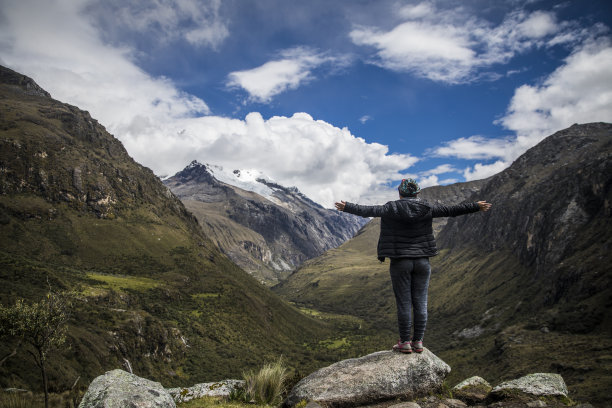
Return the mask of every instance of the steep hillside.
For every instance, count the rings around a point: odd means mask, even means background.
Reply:
[[[481,215],[481,223],[459,218],[450,220],[439,236],[440,245],[449,249],[435,263],[439,278],[432,282],[431,296],[441,300],[433,304],[431,331],[439,338],[438,347],[455,357],[457,369],[470,370],[475,361],[484,367],[493,360],[511,376],[532,367],[561,373],[574,392],[596,402],[605,397],[600,390],[612,388],[612,295],[610,267],[611,261],[612,213],[610,207],[612,196],[612,124],[593,123],[574,126],[554,134],[524,154],[508,169],[491,178],[479,195],[496,204],[493,211]],[[440,339],[458,339],[449,343]],[[495,370],[488,366],[492,376]]]
[[[8,306],[21,297],[34,302],[45,294],[48,282],[55,290],[70,289],[78,293],[70,323],[68,347],[50,359],[49,376],[52,390],[65,390],[81,375],[80,384],[85,384],[104,371],[130,363],[135,373],[160,381],[165,385],[187,385],[208,380],[240,376],[242,371],[283,354],[291,364],[305,370],[321,365],[307,348],[292,346],[316,341],[330,333],[326,325],[301,313],[280,299],[226,258],[202,232],[195,219],[151,171],[133,161],[120,143],[86,112],[52,99],[29,78],[2,67],[0,74],[0,302]],[[39,390],[39,373],[22,343],[7,337],[0,342],[0,355],[4,357],[14,349],[18,352],[0,367],[0,387],[20,387]]]
[[[353,236],[366,221],[362,218],[323,208],[309,199],[294,188],[287,188],[261,178],[254,180],[256,191],[267,193],[265,197],[261,195],[218,180],[215,176],[220,170],[194,161],[183,170],[164,182],[184,203],[197,218],[204,231],[230,259],[267,285],[276,284],[306,260],[318,256],[328,249],[336,247]],[[240,170],[235,170],[236,179],[240,181]]]
[[[595,123],[574,126],[551,136],[521,156],[511,167],[483,182],[478,192],[465,194],[471,200],[484,199],[494,203],[492,211],[450,219],[437,236],[441,254],[432,259],[427,345],[452,366],[450,383],[472,375],[480,375],[493,382],[534,371],[550,371],[562,374],[575,398],[599,403],[607,397],[604,390],[612,388],[612,346],[610,266],[612,260],[611,243],[612,124]],[[378,264],[374,257],[379,228],[371,222],[356,237],[339,248],[309,262],[275,290],[294,302],[336,313],[356,314],[373,325],[366,333],[372,348],[389,346],[395,335],[395,306],[388,275],[388,264]],[[446,197],[453,196],[443,191],[450,187],[436,187]]]

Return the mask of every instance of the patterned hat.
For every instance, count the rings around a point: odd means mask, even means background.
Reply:
[[[409,178],[410,179],[402,179],[402,180],[398,188],[398,190],[402,196],[412,196],[418,194],[420,191],[420,189],[417,182],[413,179]]]

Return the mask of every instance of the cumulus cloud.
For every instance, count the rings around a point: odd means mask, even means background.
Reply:
[[[361,195],[390,191],[381,184],[402,177],[400,172],[414,164],[417,159],[407,154],[390,154],[386,146],[370,143],[328,123],[316,120],[306,114],[296,114],[291,117],[273,117],[266,120],[258,113],[250,113],[244,120],[202,115],[210,113],[206,103],[200,99],[182,92],[168,79],[151,77],[132,62],[133,50],[126,47],[121,48],[104,43],[83,8],[70,1],[58,2],[51,7],[47,3],[28,0],[16,0],[3,5],[3,23],[0,28],[2,63],[32,77],[55,98],[87,110],[121,140],[130,154],[140,163],[151,168],[159,175],[172,175],[194,159],[235,169],[256,168],[283,185],[296,186],[315,201],[331,207],[335,199],[361,200]],[[325,59],[322,55],[295,50],[286,54],[288,60],[299,55],[313,67]]]
[[[104,44],[83,13],[83,8],[70,1],[60,1],[51,3],[28,0],[5,1],[2,10],[4,20],[0,28],[0,36],[6,40],[0,42],[2,63],[23,73],[34,77],[39,84],[51,93],[54,98],[69,102],[89,111],[108,128],[114,131],[127,127],[144,129],[157,121],[166,121],[210,112],[208,106],[201,99],[178,90],[170,80],[162,77],[151,77],[132,62],[133,51],[126,47],[119,48]]]
[[[368,46],[377,50],[370,62],[390,70],[409,73],[432,80],[453,84],[469,82],[480,78],[497,79],[502,75],[482,71],[496,64],[506,63],[517,54],[533,48],[578,41],[587,33],[572,29],[571,25],[557,22],[555,15],[551,12],[537,11],[530,13],[518,11],[509,14],[497,27],[488,22],[466,14],[460,9],[437,9],[430,1],[400,8],[398,15],[406,20],[388,31],[374,27],[357,27],[350,32],[350,38],[357,45]]]
[[[600,121],[612,122],[612,69],[612,43],[609,38],[604,37],[587,41],[566,58],[563,64],[537,85],[523,85],[516,89],[504,116],[496,122],[512,132],[513,136],[500,139],[487,138],[480,136],[474,136],[452,140],[428,152],[435,156],[494,161],[490,163],[478,163],[464,170],[464,177],[468,180],[486,178],[506,168],[520,155],[546,137],[575,123],[584,123]]]
[[[279,58],[252,69],[233,72],[228,75],[228,87],[241,88],[248,92],[251,100],[265,103],[271,101],[273,97],[288,90],[294,89],[314,79],[313,70],[324,64],[341,65],[346,63],[345,59],[331,56],[306,47],[298,47],[281,51]]]

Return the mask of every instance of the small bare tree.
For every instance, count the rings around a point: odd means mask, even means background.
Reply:
[[[48,408],[48,382],[46,370],[46,363],[50,352],[64,343],[66,339],[67,324],[71,306],[71,296],[64,292],[60,293],[49,291],[45,298],[38,302],[30,304],[26,303],[23,299],[17,300],[14,306],[8,307],[0,306],[0,335],[9,335],[21,338],[33,349],[26,349],[34,359],[41,372],[45,397],[45,408]]]

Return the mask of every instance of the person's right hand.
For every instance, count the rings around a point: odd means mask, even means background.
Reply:
[[[486,212],[487,211],[491,208],[492,204],[485,201],[478,201],[477,203],[479,207],[479,210],[482,211]]]
[[[346,203],[345,201],[339,201],[341,202],[336,202],[335,205],[336,209],[340,211],[344,211],[344,210]]]

